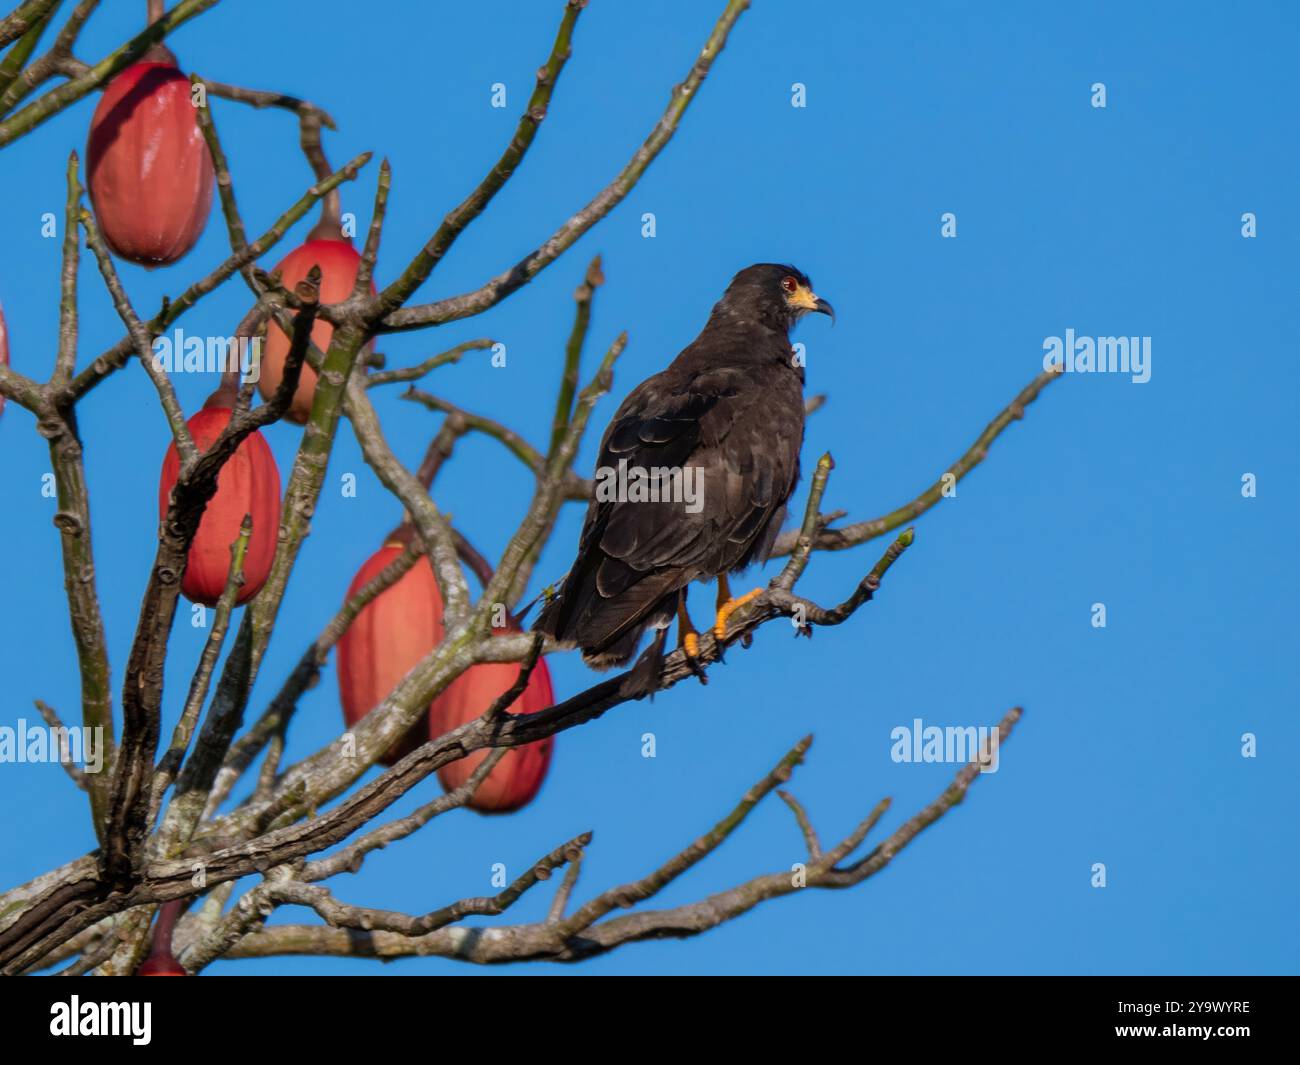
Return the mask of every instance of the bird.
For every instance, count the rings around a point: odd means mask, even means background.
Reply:
[[[686,608],[686,592],[691,582],[718,580],[714,632],[721,646],[730,614],[762,591],[732,598],[728,576],[766,559],[783,524],[788,501],[798,483],[805,416],[803,358],[793,351],[789,331],[807,313],[835,314],[831,304],[815,294],[809,277],[793,266],[761,262],[736,273],[700,333],[665,369],[642,382],[624,400],[602,436],[593,487],[574,563],[548,598],[533,626],[561,647],[579,647],[585,664],[600,671],[625,665],[633,658],[648,627],[658,632],[636,669],[657,675],[667,629],[676,614],[680,647],[699,679],[699,637]]]

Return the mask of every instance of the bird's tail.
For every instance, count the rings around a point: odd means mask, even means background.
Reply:
[[[532,629],[548,636],[562,647],[580,646],[585,664],[594,669],[605,670],[625,665],[634,657],[644,630],[651,625],[663,625],[671,618],[676,604],[677,588],[670,588],[667,595],[662,581],[645,581],[633,586],[617,601],[601,599],[592,589],[584,597],[582,588],[568,589],[571,578],[558,593],[546,601]]]
[[[594,670],[603,671],[626,665],[635,654],[644,631],[644,625],[629,631],[616,641],[600,649],[583,648],[582,655],[584,663]]]
[[[573,646],[573,641],[564,636],[565,620],[563,606],[563,595],[562,591],[547,599],[531,629],[549,637],[562,646]]]

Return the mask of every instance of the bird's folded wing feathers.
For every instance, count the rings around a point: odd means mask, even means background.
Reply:
[[[623,459],[629,467],[693,469],[703,495],[701,507],[693,514],[682,501],[653,503],[595,502],[589,515],[584,546],[597,546],[606,557],[597,574],[601,595],[617,595],[641,574],[666,566],[711,573],[712,560],[736,556],[738,548],[749,544],[787,497],[797,476],[797,453],[802,431],[802,421],[773,417],[767,405],[773,397],[763,389],[754,389],[746,369],[716,369],[694,376],[674,390],[666,390],[656,377],[632,394],[611,425],[602,446],[599,466],[613,468]]]

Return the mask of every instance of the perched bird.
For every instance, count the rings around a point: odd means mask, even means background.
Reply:
[[[576,558],[557,593],[546,604],[533,627],[563,644],[580,647],[585,661],[597,670],[623,665],[632,658],[647,627],[659,629],[651,649],[656,665],[674,612],[679,619],[679,644],[693,663],[698,654],[698,637],[686,609],[686,588],[692,581],[719,579],[715,635],[725,637],[727,616],[758,592],[732,600],[727,575],[767,556],[784,520],[786,505],[799,479],[799,458],[804,430],[803,367],[790,346],[789,331],[809,311],[834,315],[830,304],[815,295],[808,278],[793,266],[759,263],[738,272],[712,311],[702,333],[665,368],[630,392],[606,430],[600,448],[593,498],[588,508]]]

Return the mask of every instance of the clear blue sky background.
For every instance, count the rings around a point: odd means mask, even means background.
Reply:
[[[543,441],[576,284],[597,251],[609,274],[593,315],[592,358],[624,327],[632,339],[598,419],[692,339],[733,272],[752,261],[794,261],[839,310],[839,324],[805,323],[809,388],[831,398],[808,425],[805,465],[829,448],[837,460],[827,502],[864,519],[894,508],[930,484],[1040,367],[1043,338],[1065,332],[1151,336],[1152,381],[1094,374],[1055,382],[950,500],[928,514],[876,600],[845,626],[799,643],[774,624],[699,687],[691,683],[559,737],[551,776],[536,803],[509,819],[458,812],[372,859],[336,889],[351,902],[422,912],[464,895],[487,894],[493,862],[515,873],[565,839],[594,829],[579,895],[643,874],[714,823],[805,732],[817,739],[792,784],[828,840],[846,832],[885,794],[894,797],[888,832],[942,791],[955,767],[892,763],[889,731],[899,724],[993,724],[1015,703],[1027,709],[996,773],[877,877],[848,892],[808,892],[777,901],[695,941],[637,944],[577,968],[513,966],[528,973],[1271,973],[1297,970],[1296,636],[1295,487],[1297,152],[1291,110],[1300,93],[1298,14],[1292,4],[780,4],[758,0],[741,22],[675,139],[626,202],[538,280],[480,319],[380,342],[393,366],[483,334],[508,343],[506,370],[472,356],[428,385]],[[389,280],[506,144],[561,13],[560,0],[495,4],[263,4],[228,0],[172,38],[183,65],[215,79],[302,94],[330,110],[340,126],[325,142],[335,166],[367,148],[392,159],[395,180],[378,277]],[[610,179],[650,129],[708,33],[721,4],[592,2],[536,146],[512,182],[419,294],[425,300],[472,288],[531,250]],[[51,501],[39,493],[49,456],[27,413],[10,404],[0,422],[5,508],[4,723],[27,717],[37,696],[75,717],[77,690]],[[82,406],[101,591],[119,685],[155,540],[157,474],[168,431],[139,368],[117,375]],[[64,159],[84,144],[92,97],[6,151],[0,181],[5,250],[0,286],[16,367],[47,377],[56,341],[59,242],[40,237],[40,214],[62,211]],[[344,423],[321,504],[250,708],[258,714],[400,512],[367,469]],[[55,766],[2,767],[0,882],[24,880],[91,847],[83,800]],[[215,102],[249,231],[259,232],[310,183],[290,115]],[[438,485],[438,500],[489,555],[500,551],[521,514],[529,477],[494,441],[467,440]],[[802,857],[791,814],[773,797],[719,853],[666,890],[655,905],[678,905]],[[148,311],[227,254],[217,209],[190,257],[166,271],[122,270],[137,307]],[[212,972],[479,972],[455,962],[293,959],[218,965]],[[341,721],[332,664],[296,716],[289,753],[302,757],[335,735]],[[819,601],[838,601],[880,555],[881,542],[816,559],[802,587]],[[82,366],[122,333],[88,256],[82,291]],[[390,390],[376,396],[392,441],[414,465],[437,423]],[[182,613],[173,636],[165,728],[170,729],[203,638]],[[134,29],[144,5],[113,4],[92,19],[78,52],[97,59]],[[249,302],[236,279],[183,321],[194,333],[229,333]],[[543,560],[538,585],[568,566],[582,516],[573,506]],[[558,693],[571,695],[594,678],[571,656],[552,659]],[[345,192],[345,207],[367,222],[377,164]],[[298,431],[280,424],[267,434],[287,472]],[[178,376],[181,399],[195,410],[214,383]],[[511,912],[520,920],[544,914],[549,886]],[[957,213],[959,238],[939,238],[944,211]],[[493,82],[508,85],[508,109],[488,106]],[[341,498],[344,473],[359,475],[359,498]],[[1259,216],[1257,239],[1239,235],[1245,211]],[[1258,735],[1258,758],[1241,757],[1242,733]],[[1107,109],[1089,106],[1095,81],[1107,84]],[[658,758],[640,757],[645,731],[658,736]],[[807,108],[790,106],[792,83],[807,84]],[[657,215],[657,237],[641,238],[641,213]],[[1092,603],[1106,603],[1108,627],[1090,626]],[[393,812],[435,795],[432,779]],[[1258,476],[1258,498],[1241,497],[1244,473]],[[1106,863],[1108,887],[1089,886],[1096,862]]]

